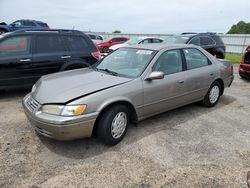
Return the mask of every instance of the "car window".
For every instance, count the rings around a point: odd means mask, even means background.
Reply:
[[[80,36],[66,36],[68,40],[69,44],[69,47],[71,51],[82,51],[88,49],[88,44],[85,38]]]
[[[151,60],[154,56],[156,52],[152,50],[137,49],[131,48],[119,48],[119,49],[115,51],[106,57],[101,61],[94,66],[98,69],[101,70],[109,69],[107,70],[113,71],[119,74],[119,76],[132,77],[134,78],[139,76],[145,69]]]
[[[104,39],[100,36],[95,37],[99,40],[103,40]]]
[[[52,36],[46,35],[42,35],[40,36],[36,36],[35,42],[35,46],[34,53],[46,53],[61,52],[65,51],[64,45],[62,40],[61,37],[57,36],[50,35]]]
[[[23,21],[25,27],[26,26],[35,26],[35,24],[31,21]]]
[[[186,60],[187,66],[187,68],[188,70],[197,68],[207,66],[209,63],[209,61],[207,57],[201,52],[197,49],[191,48],[189,49],[184,49],[184,55]]]
[[[200,37],[195,37],[193,38],[187,43],[195,45],[200,46]]]
[[[141,41],[140,44],[144,44],[151,43],[151,39],[145,39]]]
[[[92,39],[96,39],[96,35],[90,34],[87,35]]]
[[[202,46],[215,45],[215,41],[210,37],[201,37],[201,44]]]
[[[153,38],[152,41],[154,43],[161,43],[162,41],[163,40]]]
[[[167,75],[179,72],[183,70],[183,67],[181,54],[180,50],[169,50],[171,51],[167,51],[162,54],[161,55],[158,59],[153,67],[153,70],[156,71],[164,72],[165,75]]]
[[[30,37],[24,36],[16,36],[18,37],[14,37],[8,38],[4,40],[0,43],[0,54],[1,56],[6,55],[14,55],[27,54],[29,53],[30,43]]]
[[[14,24],[12,25],[18,26],[22,26],[23,25],[21,21],[17,21],[11,24]]]

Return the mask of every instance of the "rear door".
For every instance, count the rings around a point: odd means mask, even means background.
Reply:
[[[39,79],[42,75],[58,72],[64,63],[65,63],[72,58],[71,57],[70,53],[66,48],[62,38],[59,34],[38,34],[34,36],[33,51],[33,66],[34,78],[35,80]]]
[[[32,56],[30,51],[31,37],[29,36],[20,36],[22,35],[18,36],[9,37],[0,41],[0,87],[10,86],[14,86],[18,85],[21,86],[33,84],[33,79],[32,60]]]
[[[75,61],[82,63],[84,67],[87,66],[94,64],[96,61],[96,59],[92,57],[91,53],[97,51],[97,50],[95,46],[91,40],[87,39],[87,37],[79,35],[64,35],[63,38],[66,43],[67,43],[67,47],[71,54],[71,60],[77,62]]]
[[[201,40],[201,47],[206,50],[213,55],[214,55],[214,48],[216,45],[216,43],[211,37],[207,36],[202,36],[200,40]]]
[[[203,53],[199,50],[195,48],[185,48],[187,49],[183,49],[183,51],[185,59],[187,71],[186,70],[187,80],[187,86],[190,90],[190,95],[187,96],[189,101],[198,99],[204,97],[208,89],[214,80],[217,69]]]

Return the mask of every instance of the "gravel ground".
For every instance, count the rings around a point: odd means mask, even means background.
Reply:
[[[12,91],[0,94],[0,187],[120,187],[139,187],[143,188],[154,187],[240,187],[246,187],[246,175],[250,168],[250,126],[249,122],[250,112],[250,82],[239,78],[235,66],[235,80],[230,88],[225,90],[225,94],[215,108],[205,108],[196,104],[189,105],[154,117],[143,121],[136,126],[130,127],[124,140],[119,144],[113,147],[104,146],[95,139],[85,139],[67,142],[60,142],[37,136],[25,117],[20,103],[27,91]]]

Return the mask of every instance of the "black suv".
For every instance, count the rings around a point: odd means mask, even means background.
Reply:
[[[210,53],[218,58],[224,59],[225,57],[225,46],[223,42],[220,37],[216,34],[214,33],[209,32],[205,33],[183,33],[180,35],[175,35],[171,36],[164,41],[166,43],[172,44],[174,43],[191,44],[200,46]]]
[[[24,87],[33,85],[41,76],[51,73],[85,67],[94,64],[99,58],[100,54],[96,47],[89,37],[80,31],[70,30],[23,30],[21,31],[17,31],[4,34],[0,36],[0,89],[5,89],[11,87],[15,87],[20,86]]]

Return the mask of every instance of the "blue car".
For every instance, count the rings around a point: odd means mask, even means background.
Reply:
[[[31,29],[49,29],[49,26],[45,23],[40,21],[32,20],[17,20],[9,25],[4,22],[0,23],[0,35],[4,33],[18,30]]]

